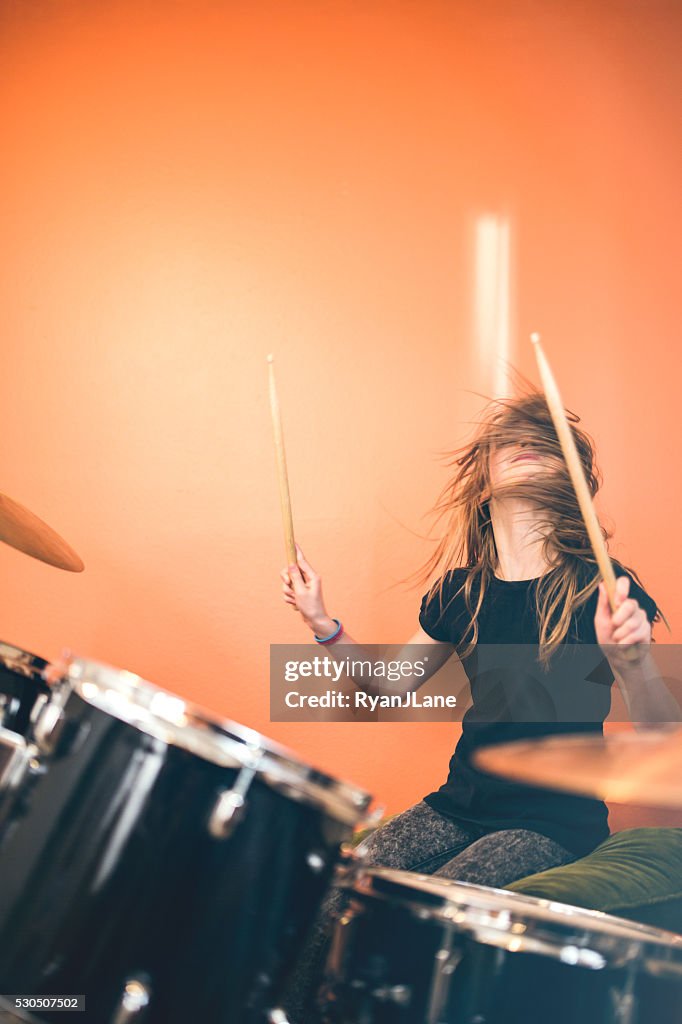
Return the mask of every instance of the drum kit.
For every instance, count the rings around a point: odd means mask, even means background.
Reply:
[[[368,820],[369,793],[314,768],[252,729],[218,717],[124,670],[72,656],[55,665],[8,643],[0,643],[0,994],[0,1021],[6,1024],[92,1021],[96,1024],[286,1024],[286,1013],[276,1007],[325,894],[333,884],[341,888],[345,905],[336,923],[318,999],[320,1019],[328,1024],[635,1024],[650,1020],[668,1024],[682,1020],[682,936],[590,911],[494,889],[366,865],[348,846],[355,828]],[[46,561],[78,572],[83,562],[56,534],[16,503],[1,499],[0,538]],[[619,756],[614,745],[593,752],[598,771],[584,772],[574,788],[604,796],[607,759]],[[660,777],[669,778],[675,744],[670,736],[668,755],[655,748]],[[531,781],[546,783],[557,750],[550,749]],[[527,760],[507,750],[489,767],[499,771]],[[656,792],[656,772],[636,794]],[[586,762],[582,752],[569,760],[579,773]],[[72,1005],[76,995],[85,998],[85,1013]]]
[[[555,1024],[643,1024],[650,1021],[678,1024],[682,1017],[682,937],[600,913],[497,889],[382,868],[368,868],[341,886],[348,891],[348,904],[337,924],[326,968],[326,983],[320,994],[327,1024]]]

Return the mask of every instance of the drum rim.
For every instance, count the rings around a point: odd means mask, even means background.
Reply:
[[[531,908],[542,913],[524,915],[537,926],[537,932],[570,932],[592,940],[591,946],[604,960],[595,966],[605,966],[615,959],[633,960],[633,944],[645,957],[644,965],[652,974],[660,969],[682,975],[682,935],[601,912],[515,892],[390,868],[366,866],[338,884],[354,895],[374,897],[384,901],[396,898],[412,915],[456,924],[464,931],[483,943],[521,952],[527,938],[527,952],[533,952],[533,934],[523,934],[512,942],[506,936],[513,935],[509,927],[505,927],[503,915],[520,923],[524,916],[522,910]],[[426,906],[415,898],[415,893],[433,896],[437,901]],[[557,943],[554,955],[560,959],[565,943]],[[552,941],[542,934],[541,944],[547,948]],[[383,891],[372,883],[376,880],[387,883]],[[469,918],[462,918],[459,912],[469,910]],[[552,956],[550,947],[543,951]]]
[[[93,659],[73,658],[67,668],[63,681],[85,702],[149,735],[217,764],[237,768],[252,768],[273,788],[297,801],[321,807],[343,823],[354,825],[363,817],[372,795],[350,783],[330,775],[304,762],[288,749],[253,729],[226,718],[159,686],[132,672]],[[117,706],[96,692],[105,690],[117,692],[134,690],[138,694],[144,694],[167,709],[166,717],[157,709],[151,710],[139,701]],[[167,714],[172,706],[175,713],[188,721],[181,725]]]
[[[48,666],[49,662],[41,657],[16,645],[0,640],[0,665],[7,669],[25,677],[42,677],[43,671]]]
[[[1,726],[0,727],[0,742],[8,747],[24,750],[28,745],[25,737],[14,731]]]

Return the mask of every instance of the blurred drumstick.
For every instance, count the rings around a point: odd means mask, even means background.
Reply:
[[[550,413],[560,442],[594,554],[606,587],[611,610],[615,611],[617,604],[615,591],[616,578],[601,530],[572,432],[567,419],[559,390],[541,346],[539,333],[533,333],[530,337],[534,346],[538,367]]]
[[[267,359],[268,363],[270,404],[276,454],[279,489],[287,559],[289,565],[296,565],[297,561],[286,460],[280,410],[276,387],[273,356],[269,355]]]
[[[4,494],[0,494],[0,541],[32,557],[61,569],[73,572],[83,572],[84,564],[80,557],[62,537],[37,516],[25,507]]]

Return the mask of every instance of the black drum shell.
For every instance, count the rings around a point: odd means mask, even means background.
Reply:
[[[144,1024],[180,1024],[195,1019],[227,1024],[259,1019],[260,1011],[276,1002],[283,974],[295,956],[330,879],[340,844],[353,829],[302,798],[281,793],[257,774],[248,791],[244,816],[228,839],[214,838],[207,825],[219,794],[234,783],[239,769],[220,766],[154,737],[110,715],[71,693],[65,707],[65,724],[56,753],[27,780],[0,840],[0,991],[33,994],[86,994],[86,1019],[109,1024],[129,977],[148,983],[152,996]],[[83,1013],[62,1011],[40,1018],[60,1024],[83,1024]]]
[[[633,962],[629,970],[623,965],[592,969],[534,953],[512,951],[480,942],[457,923],[419,914],[397,903],[362,894],[349,896],[336,924],[318,1001],[323,1024],[477,1024],[620,1024],[624,1019],[630,1024],[679,1024],[682,1019],[682,975],[654,975]],[[633,999],[630,1016],[619,1016],[619,998],[622,1012],[630,995]]]
[[[42,658],[0,641],[0,727],[24,736],[29,733],[31,714],[39,695],[48,697],[50,690],[42,675],[48,663]]]

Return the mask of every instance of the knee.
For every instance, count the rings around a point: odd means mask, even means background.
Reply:
[[[376,833],[373,833],[358,844],[354,851],[357,856],[367,863],[372,863],[373,840]]]
[[[362,841],[355,849],[355,853],[365,866],[390,866],[391,859],[390,852],[394,844],[389,835],[388,823],[377,829]]]
[[[382,853],[385,843],[382,834],[387,826],[382,825],[355,847],[355,855],[365,864],[369,866],[378,866],[383,863]]]
[[[366,866],[406,869],[410,863],[421,860],[421,849],[429,834],[429,826],[435,813],[423,802],[392,817],[380,826],[358,845],[355,852]],[[415,846],[419,847],[419,853],[415,854]],[[431,845],[427,843],[427,852]]]

